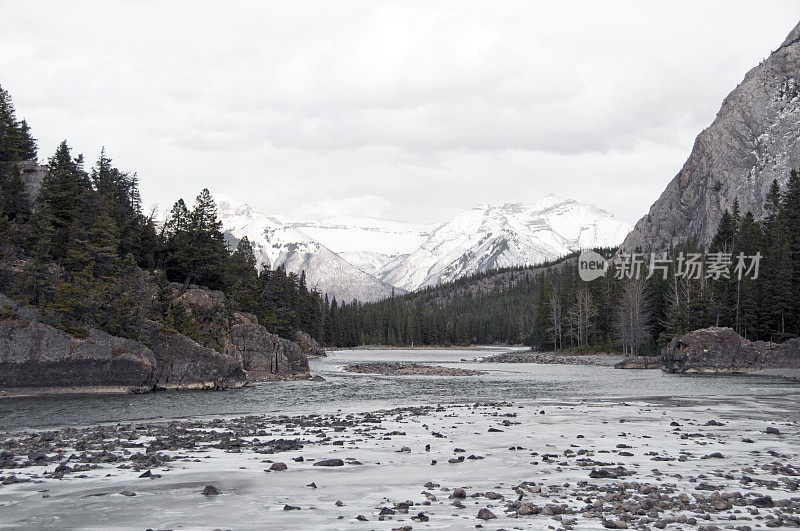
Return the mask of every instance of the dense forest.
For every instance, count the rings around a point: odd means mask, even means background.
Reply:
[[[480,343],[524,343],[543,350],[570,349],[581,351],[618,350],[630,353],[653,353],[671,339],[692,330],[709,326],[729,326],[748,339],[783,341],[800,333],[800,216],[800,176],[792,170],[784,193],[774,181],[765,205],[766,217],[758,222],[749,211],[742,216],[737,204],[723,214],[716,236],[707,250],[691,243],[671,250],[658,273],[649,277],[650,255],[645,258],[640,278],[616,275],[612,267],[607,275],[587,283],[579,278],[576,253],[552,264],[481,273],[450,284],[370,304],[352,303],[330,308],[334,326],[326,340],[337,345],[381,344],[400,345],[422,344],[461,345]],[[696,276],[682,275],[680,256],[697,255],[704,266]],[[751,258],[760,252],[757,271],[736,270],[741,252],[748,270],[753,266]],[[724,274],[715,274],[710,266],[721,258],[727,263]],[[600,254],[618,263],[620,256],[612,249],[597,249]]]
[[[179,198],[163,223],[143,212],[136,174],[119,171],[102,149],[96,162],[87,172],[82,155],[74,156],[65,140],[47,162],[47,171],[35,196],[30,198],[21,167],[38,156],[36,143],[25,120],[18,120],[9,94],[0,90],[0,293],[56,313],[66,331],[79,336],[88,325],[133,338],[144,314],[191,336],[190,323],[165,299],[167,283],[196,284],[226,292],[230,311],[254,313],[269,330],[289,338],[295,330],[303,330],[325,345],[347,347],[367,344],[408,345],[527,344],[540,349],[617,350],[633,353],[652,353],[672,338],[708,325],[730,326],[746,338],[781,341],[800,334],[800,177],[793,170],[784,191],[773,181],[765,206],[766,216],[760,221],[735,207],[723,215],[716,236],[707,250],[690,243],[667,253],[670,258],[694,252],[708,265],[710,257],[726,257],[731,268],[717,279],[704,270],[695,278],[678,275],[682,262],[671,260],[664,274],[629,278],[612,273],[587,283],[579,278],[576,254],[548,264],[487,271],[443,285],[373,303],[339,301],[307,288],[304,274],[297,275],[281,269],[258,268],[251,243],[244,237],[229,250],[212,196],[204,188],[191,206]],[[759,274],[738,275],[734,266],[740,253],[749,257],[760,253]],[[600,254],[618,263],[621,256],[616,249],[597,249]]]
[[[257,270],[252,245],[244,238],[231,253],[226,245],[213,197],[204,188],[191,206],[178,199],[165,223],[157,223],[153,216],[143,213],[136,175],[118,170],[103,149],[93,167],[87,171],[82,155],[74,156],[65,140],[47,161],[47,170],[35,196],[30,198],[22,170],[26,161],[37,160],[37,145],[25,120],[18,120],[9,93],[0,88],[0,279],[0,293],[57,314],[63,330],[80,337],[90,325],[116,335],[135,337],[143,317],[155,319],[193,337],[192,321],[167,300],[167,283],[196,284],[226,292],[230,310],[254,313],[269,330],[289,338],[297,328],[322,338],[326,315],[325,299],[318,293],[306,289],[305,276],[288,273],[283,268]]]

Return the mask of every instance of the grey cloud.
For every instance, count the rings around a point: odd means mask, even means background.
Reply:
[[[106,3],[18,2],[0,0],[0,11],[16,24],[0,33],[0,84],[12,92],[20,115],[29,118],[45,159],[65,136],[92,161],[104,143],[123,169],[139,171],[145,202],[169,205],[180,195],[191,199],[203,185],[243,198],[273,212],[301,209],[361,210],[370,196],[393,218],[437,221],[479,202],[534,200],[550,191],[599,204],[632,222],[643,213],[684,161],[695,135],[712,120],[723,98],[757,62],[777,46],[800,15],[800,5],[790,0],[777,0],[757,9],[745,1],[647,3],[613,2],[554,3],[453,1],[439,2],[360,1],[291,3],[195,2]],[[625,189],[607,193],[611,180]]]

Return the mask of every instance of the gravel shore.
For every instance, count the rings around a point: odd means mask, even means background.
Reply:
[[[349,364],[344,367],[345,372],[401,376],[412,375],[435,376],[470,376],[486,374],[484,371],[465,369],[454,367],[449,367],[426,365],[415,363],[385,362],[368,362],[370,363]]]
[[[240,418],[106,425],[4,435],[0,444],[0,513],[4,526],[31,527],[127,526],[165,528],[185,526],[302,529],[362,524],[375,529],[413,529],[429,523],[439,528],[460,529],[490,522],[493,528],[645,528],[684,527],[749,529],[755,527],[791,527],[800,525],[799,469],[800,432],[796,421],[769,417],[769,400],[760,406],[748,403],[716,405],[712,413],[707,403],[675,405],[615,402],[558,404],[473,404],[407,407],[366,412],[292,416],[252,416]]]
[[[486,363],[528,363],[551,364],[579,365],[600,366],[613,366],[624,359],[623,355],[605,354],[569,355],[556,352],[550,352],[517,351],[513,352],[500,353],[483,358],[479,361]]]

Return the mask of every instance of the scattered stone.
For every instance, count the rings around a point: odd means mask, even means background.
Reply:
[[[315,462],[313,466],[322,466],[327,467],[340,466],[344,466],[344,461],[340,459],[336,458],[330,458],[332,459],[327,459]]]
[[[414,363],[386,362],[370,362],[366,363],[352,364],[345,366],[344,370],[348,372],[367,374],[394,375],[455,376],[470,376],[487,374],[483,371],[471,370],[452,367],[435,366],[431,366]]]

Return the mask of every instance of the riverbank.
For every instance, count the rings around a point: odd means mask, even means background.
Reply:
[[[614,354],[587,354],[583,355],[567,354],[557,352],[537,352],[529,351],[511,352],[506,352],[493,355],[482,358],[480,361],[484,363],[526,363],[549,364],[577,365],[598,366],[613,366],[623,360],[625,356]]]
[[[344,367],[344,371],[353,373],[404,376],[416,375],[429,376],[473,376],[486,374],[485,371],[472,370],[455,367],[447,367],[414,363],[384,362],[372,362],[368,363],[351,364]]]
[[[530,348],[523,345],[478,345],[456,346],[428,345],[406,346],[370,345],[361,345],[353,347],[325,347],[325,350],[330,352],[343,351],[372,351],[376,350],[387,351],[478,351],[487,350],[485,351],[515,349],[527,350]]]
[[[461,529],[490,521],[492,527],[584,528],[686,525],[790,526],[800,522],[798,487],[800,435],[794,409],[797,397],[687,402],[681,406],[649,401],[583,401],[430,405],[330,414],[278,415],[120,424],[6,434],[0,444],[0,508],[4,527],[253,527],[276,529],[333,528],[360,524],[375,529],[416,528],[426,522],[439,528]]]

